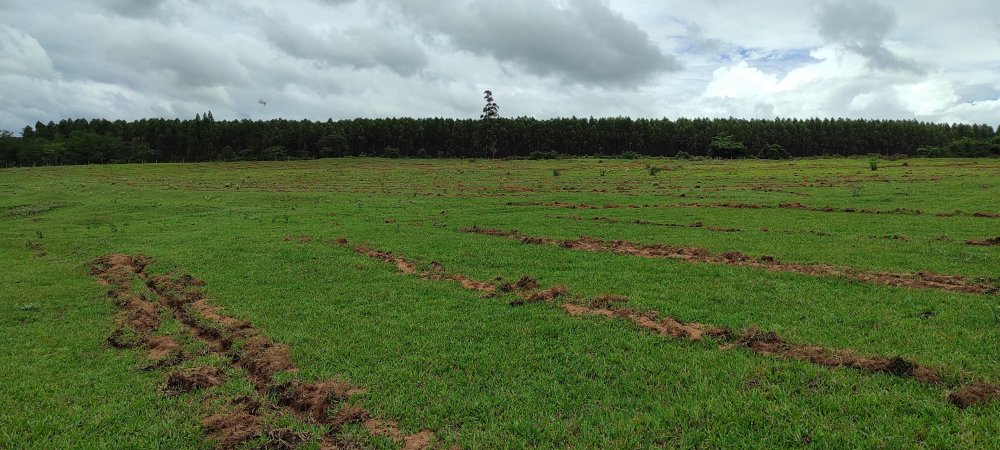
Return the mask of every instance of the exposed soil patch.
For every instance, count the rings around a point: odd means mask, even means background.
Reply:
[[[538,283],[535,278],[527,276],[522,276],[518,281],[505,284],[500,287],[501,292],[531,291],[538,288]]]
[[[204,367],[194,367],[171,372],[168,376],[165,390],[169,393],[177,394],[189,392],[198,389],[205,389],[223,384],[224,376],[222,370],[216,367],[206,366]]]
[[[939,383],[940,379],[936,371],[919,365],[901,357],[868,357],[858,356],[849,350],[831,350],[811,345],[791,344],[785,341],[772,332],[763,332],[755,328],[751,328],[741,332],[737,338],[725,344],[724,348],[743,347],[760,354],[772,355],[808,361],[818,365],[829,367],[849,367],[863,371],[884,373],[904,377],[910,377],[922,382],[931,383]],[[729,336],[733,333],[723,329],[724,336]]]
[[[565,286],[554,286],[548,289],[536,290],[521,294],[521,299],[513,304],[523,304],[530,301],[547,302],[559,297],[571,297],[559,306],[570,316],[598,316],[610,319],[624,319],[658,335],[693,341],[711,338],[717,341],[720,350],[743,348],[762,355],[806,361],[820,366],[834,368],[845,367],[867,372],[910,378],[923,383],[942,384],[941,377],[936,369],[925,367],[902,357],[861,356],[848,349],[830,349],[814,345],[789,343],[773,332],[764,332],[754,327],[739,331],[695,322],[685,323],[671,317],[661,317],[657,311],[640,312],[621,306],[628,303],[628,297],[606,294],[586,299],[573,296]],[[966,401],[969,405],[1000,397],[1000,388],[981,382],[952,394],[954,405]],[[537,289],[537,280],[529,277],[524,277],[516,282],[502,285],[501,291],[509,292],[519,286],[523,289]],[[383,258],[384,252],[373,252],[365,246],[359,246],[365,250],[358,253],[391,263],[403,257]],[[739,253],[719,255],[723,259],[735,261],[753,260]],[[370,429],[387,426],[387,422],[368,420],[364,425]],[[508,236],[509,232],[497,232],[479,229],[486,234]],[[443,272],[443,267],[436,263],[435,270]],[[387,437],[392,432],[386,431]]]
[[[159,327],[160,312],[165,308],[196,338],[202,341],[213,355],[220,357],[235,370],[224,370],[218,367],[196,367],[173,371],[167,377],[165,391],[173,395],[222,385],[227,373],[240,373],[236,368],[242,369],[260,394],[259,398],[239,397],[202,420],[208,436],[219,448],[234,449],[253,439],[265,437],[273,448],[294,448],[311,440],[312,436],[273,426],[273,416],[287,414],[329,427],[329,434],[319,437],[322,448],[338,448],[348,446],[337,437],[343,424],[375,420],[361,407],[344,403],[348,396],[366,392],[339,381],[322,381],[310,383],[297,380],[277,385],[274,378],[277,373],[296,371],[287,346],[274,342],[254,329],[249,322],[224,315],[219,308],[209,304],[200,289],[206,283],[188,275],[173,277],[164,275],[152,277],[144,272],[149,259],[141,256],[109,255],[93,261],[90,272],[102,283],[109,286],[108,297],[116,301],[120,308],[118,327],[108,340],[111,345],[123,348],[146,347],[151,361],[158,367],[168,360],[171,364],[180,362],[185,356],[173,336],[153,336]],[[407,439],[421,439],[425,431],[408,437],[396,428],[385,432],[401,445]],[[133,284],[146,284],[156,298],[151,300],[143,293],[133,292]]]
[[[899,356],[892,357],[862,356],[848,349],[830,349],[814,345],[789,343],[773,332],[765,332],[753,327],[739,332],[721,327],[696,323],[684,323],[670,317],[660,317],[656,311],[639,312],[613,305],[624,303],[628,299],[616,298],[610,305],[605,295],[587,300],[577,299],[560,305],[564,311],[573,316],[596,316],[611,319],[622,319],[630,321],[640,328],[648,330],[658,335],[693,341],[711,338],[717,341],[719,350],[742,348],[761,355],[805,361],[821,366],[832,368],[850,368],[864,372],[877,373],[913,379],[919,382],[938,385],[944,384],[938,371]],[[982,382],[977,382],[954,391],[948,396],[950,403],[963,408],[1000,398],[1000,386]]]
[[[769,205],[725,202],[705,203],[651,204],[613,204],[597,205],[561,202],[508,202],[507,206],[521,207],[532,206],[540,206],[573,209],[626,209],[649,208],[719,208],[742,209],[769,209],[773,208],[835,213],[853,213],[887,215],[924,215],[925,211],[909,208],[899,208],[883,210],[871,208],[837,207],[827,206],[820,207],[804,205],[798,202],[777,204],[777,206]],[[1000,218],[1000,214],[991,212],[981,212],[956,211],[938,213],[934,215],[940,217],[952,217],[957,216],[987,218]]]
[[[853,213],[876,214],[914,215],[921,215],[925,214],[922,210],[905,208],[898,208],[890,210],[882,210],[867,208],[862,209],[849,207],[845,208],[837,208],[828,206],[824,207],[819,207],[807,206],[797,202],[795,203],[783,203],[778,205],[778,208],[785,209],[790,209],[803,210],[817,212],[832,212]]]
[[[182,348],[171,336],[153,336],[147,340],[148,350],[147,357],[151,362],[147,369],[159,368],[177,363],[183,359]]]
[[[647,226],[655,226],[677,228],[703,228],[709,231],[729,233],[745,231],[737,228],[713,226],[707,226],[702,222],[695,222],[687,224],[677,223],[667,223],[636,219],[628,222],[633,224]],[[623,222],[620,220],[601,216],[591,218],[590,220],[612,224],[618,224]],[[585,219],[581,216],[577,215],[573,216],[559,216],[561,215],[552,216],[546,215],[546,217],[550,217],[558,219],[566,219],[580,221]]]
[[[347,383],[332,380],[315,383],[305,383],[298,381],[289,382],[274,389],[278,396],[279,404],[289,407],[300,417],[319,423],[329,422],[328,410],[347,399],[358,390]]]
[[[524,301],[528,303],[541,302],[547,302],[566,294],[567,288],[560,285],[549,288],[533,292],[524,296]]]
[[[796,273],[814,276],[834,276],[859,281],[902,287],[932,288],[948,291],[979,294],[997,292],[997,286],[990,283],[977,281],[960,275],[946,275],[925,271],[910,273],[877,272],[865,271],[849,267],[815,264],[783,263],[770,256],[762,256],[757,258],[738,252],[713,253],[704,248],[676,246],[659,244],[639,244],[620,240],[610,241],[585,236],[578,239],[566,240],[521,235],[515,230],[510,231],[472,227],[460,229],[464,232],[511,238],[526,244],[539,245],[553,245],[568,249],[598,252],[608,252],[647,258],[663,258],[678,259],[690,262],[751,267],[780,272]]]
[[[1000,246],[1000,237],[995,237],[997,238],[993,238],[981,240],[970,240],[966,241],[966,245],[981,246]]]
[[[359,254],[394,265],[401,273],[406,274],[416,275],[424,279],[435,281],[449,281],[458,283],[464,289],[484,293],[484,297],[492,297],[502,293],[515,293],[522,299],[511,303],[516,304],[549,300],[557,297],[565,292],[565,288],[557,287],[544,290],[538,290],[538,283],[534,278],[525,276],[515,282],[505,283],[500,280],[496,282],[477,280],[459,273],[448,273],[441,264],[436,262],[431,262],[428,269],[420,269],[418,263],[392,253],[373,249],[365,245],[354,246],[354,251]]]
[[[981,382],[976,382],[966,387],[951,393],[948,397],[949,402],[960,408],[966,408],[976,404],[986,402],[995,399],[1000,398],[1000,386]]]

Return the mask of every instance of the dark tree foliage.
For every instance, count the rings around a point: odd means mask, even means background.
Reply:
[[[772,154],[768,146],[777,145],[791,156],[894,154],[967,157],[1000,156],[1000,135],[989,125],[937,124],[912,121],[826,119],[779,119],[775,120],[703,119],[560,118],[544,120],[524,117],[491,119],[399,118],[314,121],[277,119],[266,121],[218,121],[208,112],[193,120],[163,119],[120,121],[78,119],[36,124],[23,129],[19,138],[7,133],[0,134],[0,166],[149,162],[175,162],[286,159],[356,156],[477,158],[492,156],[500,158],[555,154],[577,156],[634,154],[658,157],[673,157],[679,154],[728,158]]]
[[[747,147],[743,143],[738,141],[727,133],[720,133],[713,138],[709,146],[709,151],[707,156],[716,158],[727,159],[736,159],[745,158],[748,153]]]
[[[492,91],[486,90],[484,93],[484,99],[486,103],[483,109],[482,114],[480,118],[484,120],[488,120],[495,119],[499,118],[499,107],[495,101],[493,95]]]
[[[763,159],[770,159],[775,160],[790,159],[791,155],[780,145],[776,144],[770,144],[765,146],[757,156],[758,158]]]

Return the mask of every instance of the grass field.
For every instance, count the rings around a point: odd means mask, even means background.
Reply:
[[[1000,235],[1000,160],[882,160],[873,172],[867,160],[728,161],[612,160],[506,161],[337,159],[300,162],[79,166],[0,170],[0,380],[0,448],[206,448],[222,446],[541,448],[760,447],[996,448],[1000,432],[1000,378],[1000,247],[968,244]],[[354,388],[349,394],[325,396],[318,411],[303,411],[291,387],[334,379]],[[92,275],[92,262],[109,253],[150,257],[149,266],[110,278]],[[219,380],[184,393],[171,389],[174,372],[195,367],[215,367]],[[146,299],[157,312],[155,327],[136,328],[121,300],[125,297]],[[262,369],[249,358],[252,339],[260,339],[263,351],[288,351],[289,364]],[[233,409],[253,416],[238,436],[208,420]],[[151,337],[167,337],[180,346],[169,360],[150,362]],[[979,402],[961,409],[951,394],[979,385]],[[130,349],[114,348],[107,339],[125,326],[136,340]],[[212,307],[193,307],[175,293],[203,292]],[[537,281],[538,288],[492,289],[525,276]],[[567,292],[539,302],[530,295],[557,285]],[[212,338],[201,325],[215,317],[220,332]],[[247,320],[254,328],[226,326],[228,318]],[[185,273],[205,282],[180,286]],[[583,235],[602,245],[574,245]],[[160,274],[170,274],[174,284],[156,284]]]

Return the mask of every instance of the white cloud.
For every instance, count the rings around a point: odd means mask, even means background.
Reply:
[[[41,46],[36,39],[19,30],[0,24],[0,74],[13,75],[20,75],[41,78],[50,78],[55,75],[52,62],[47,53]]]
[[[478,117],[483,89],[493,89],[504,116],[765,117],[861,117],[997,123],[1000,112],[1000,42],[997,25],[1000,2],[915,0],[904,5],[883,0],[832,0],[826,3],[767,0],[551,0],[498,2],[462,0],[446,8],[431,0],[318,0],[287,5],[264,0],[153,0],[51,0],[43,9],[26,0],[0,0],[0,129],[19,129],[27,124],[70,117],[129,119],[153,116],[186,117],[211,109],[216,118],[335,118],[395,116]]]

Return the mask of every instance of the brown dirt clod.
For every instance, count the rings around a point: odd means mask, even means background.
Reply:
[[[568,290],[565,286],[558,285],[542,290],[533,292],[524,296],[524,300],[529,303],[550,301],[565,294]]]
[[[981,382],[977,382],[949,394],[948,398],[949,402],[958,407],[964,409],[979,403],[982,403],[996,398],[1000,398],[1000,386]]]
[[[223,382],[224,375],[221,369],[211,366],[203,366],[201,367],[195,367],[173,371],[168,376],[165,389],[166,392],[176,394],[190,392],[197,389],[204,389],[221,385]]]
[[[370,413],[360,406],[344,404],[332,418],[329,423],[330,427],[334,430],[340,430],[344,425],[353,424],[363,424],[366,420],[370,419]]]
[[[629,299],[623,296],[610,294],[603,294],[592,298],[587,301],[589,307],[597,309],[603,309],[610,308],[616,305],[627,303]]]
[[[202,424],[207,430],[209,438],[215,440],[218,448],[225,450],[236,449],[246,442],[262,435],[261,417],[244,411],[233,411],[213,414],[203,419]]]
[[[577,239],[565,240],[521,235],[515,230],[508,231],[470,227],[460,231],[514,239],[529,245],[553,245],[568,249],[596,252],[608,252],[646,258],[662,258],[679,259],[695,263],[717,264],[759,268],[772,271],[796,273],[813,276],[835,276],[854,280],[900,287],[932,288],[948,291],[978,294],[994,292],[997,288],[995,285],[968,279],[960,275],[946,275],[923,271],[911,273],[870,272],[847,267],[843,267],[821,264],[801,264],[781,262],[770,256],[755,258],[739,252],[729,252],[714,254],[706,249],[694,247],[684,247],[660,244],[641,244],[618,240],[607,241],[602,239],[584,236]]]
[[[179,357],[181,352],[181,346],[170,336],[155,336],[147,340],[147,345],[148,349],[147,358],[153,361],[160,361]]]
[[[433,442],[435,437],[433,431],[426,430],[404,437],[404,440],[402,450],[423,450],[431,448]]]
[[[970,240],[966,241],[966,245],[979,246],[1000,246],[1000,237],[991,238],[980,240]]]
[[[91,266],[91,273],[102,283],[111,286],[108,295],[120,306],[119,326],[108,339],[110,345],[123,348],[145,347],[157,367],[162,367],[164,361],[179,362],[185,355],[173,336],[153,336],[158,327],[161,305],[169,309],[181,324],[187,327],[193,337],[207,344],[210,354],[222,357],[228,364],[243,368],[260,393],[276,392],[277,402],[270,395],[262,395],[262,400],[241,397],[231,401],[228,407],[203,419],[208,438],[216,441],[217,448],[236,449],[251,440],[263,437],[269,440],[269,448],[296,448],[310,439],[309,435],[284,428],[273,428],[265,424],[271,414],[285,412],[329,424],[336,430],[346,423],[360,423],[370,419],[370,414],[359,406],[343,405],[333,417],[327,417],[328,409],[354,394],[366,392],[339,381],[325,381],[313,383],[291,382],[275,387],[274,375],[279,372],[297,370],[292,363],[288,347],[272,341],[255,330],[250,323],[223,315],[220,308],[209,304],[199,288],[206,283],[189,275],[173,276],[149,276],[144,272],[149,259],[143,256],[109,255],[95,260]],[[224,369],[209,366],[174,370],[168,375],[164,391],[173,394],[220,385],[225,375]],[[132,292],[133,281],[143,281],[160,301],[150,301],[145,295]],[[320,437],[320,446],[341,448],[349,443],[330,436]],[[379,258],[398,260],[378,253]]]
[[[279,392],[278,401],[280,405],[289,407],[301,417],[317,422],[326,422],[328,418],[328,410],[333,406],[347,399],[354,390],[349,384],[333,380],[310,383],[304,383],[300,381],[293,381],[280,386],[274,389]]]

